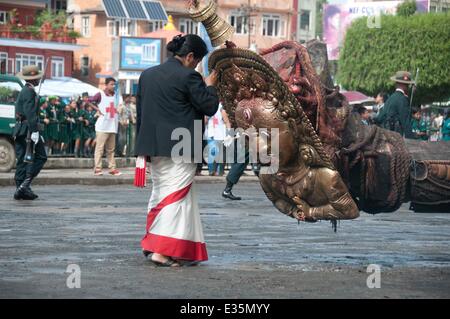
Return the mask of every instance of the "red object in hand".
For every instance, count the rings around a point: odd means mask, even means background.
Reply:
[[[135,176],[134,181],[134,185],[135,187],[139,187],[141,188],[146,186],[146,158],[143,156],[139,156],[136,160]]]

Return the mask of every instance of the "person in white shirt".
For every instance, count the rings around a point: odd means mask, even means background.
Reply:
[[[96,137],[96,142],[94,159],[95,163],[94,173],[96,176],[103,175],[102,168],[102,157],[105,150],[108,162],[109,174],[117,176],[122,174],[116,168],[116,164],[114,156],[116,141],[116,136],[118,129],[118,109],[122,102],[121,97],[115,91],[116,80],[113,78],[107,78],[105,81],[105,90],[97,93],[91,101],[96,103],[100,115],[97,120],[95,125]]]
[[[442,134],[441,130],[443,123],[444,119],[442,110],[440,110],[438,114],[438,116],[436,116],[432,122],[431,127],[431,129],[432,133],[430,137],[430,141],[438,141],[442,139]]]
[[[215,175],[222,176],[224,173],[224,171],[223,141],[226,135],[226,129],[231,127],[228,117],[226,113],[223,109],[221,104],[219,104],[219,107],[216,113],[211,117],[207,117],[207,124],[205,133],[205,137],[207,141],[208,145],[208,168],[210,177]]]

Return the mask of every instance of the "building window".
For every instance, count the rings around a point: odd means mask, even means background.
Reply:
[[[148,25],[148,32],[153,32],[161,29],[167,24],[164,21],[150,21]]]
[[[66,11],[67,7],[67,0],[55,0],[54,5],[54,9],[55,11],[59,11],[61,10]]]
[[[80,68],[82,77],[83,76],[88,76],[89,74],[89,57],[85,56],[81,57],[81,66]]]
[[[8,57],[8,53],[4,52],[0,52],[0,74],[7,74]]]
[[[113,20],[108,20],[107,23],[107,34],[109,37],[124,36],[135,36],[137,28],[136,27],[136,21],[134,20],[122,19],[117,19]]]
[[[62,57],[52,57],[51,64],[51,76],[54,77],[63,77],[64,75],[64,58]]]
[[[306,10],[302,10],[300,14],[300,29],[304,30],[309,31],[310,27],[310,11]]]
[[[262,30],[262,36],[283,37],[285,34],[285,21],[281,19],[282,18],[278,15],[263,15],[262,22],[263,27]]]
[[[21,72],[24,66],[31,65],[36,65],[41,70],[43,70],[44,59],[43,56],[33,55],[23,54],[19,53],[17,54],[16,55],[16,72]]]
[[[157,45],[155,44],[145,44],[141,47],[143,47],[142,55],[141,59],[143,63],[150,63],[157,62]]]
[[[6,24],[8,21],[8,12],[4,11],[0,11],[0,24]]]
[[[249,17],[238,14],[231,14],[229,18],[229,24],[235,28],[235,33],[239,35],[247,35],[249,26],[248,23],[248,18]],[[254,30],[252,27],[254,24],[254,19],[250,17],[250,33],[254,35]]]
[[[14,63],[14,59],[12,58],[8,58],[8,53],[6,52],[0,52],[0,74],[3,74],[14,75],[15,73]]]
[[[188,34],[198,34],[198,23],[193,21],[192,19],[182,18],[180,18],[179,23],[179,29],[181,33]]]
[[[81,32],[82,36],[86,37],[90,37],[91,33],[90,21],[90,17],[88,16],[84,16],[82,17],[82,21]]]

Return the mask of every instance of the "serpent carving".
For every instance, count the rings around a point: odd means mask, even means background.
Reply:
[[[215,69],[218,73],[217,88],[224,107],[234,127],[254,132],[245,134],[256,142],[248,147],[266,151],[272,162],[276,162],[278,170],[258,175],[263,190],[279,211],[300,221],[314,222],[318,220],[330,220],[336,230],[336,220],[358,218],[360,209],[369,213],[394,212],[404,203],[411,200],[411,209],[441,209],[450,212],[450,148],[448,144],[420,146],[411,151],[410,143],[396,133],[374,126],[369,127],[362,124],[359,114],[352,111],[345,98],[333,84],[329,75],[327,55],[316,52],[326,52],[324,44],[314,40],[307,43],[306,47],[293,41],[282,42],[257,54],[251,51],[237,48],[230,40],[234,28],[217,16],[216,7],[212,0],[197,1],[189,0],[190,16],[196,21],[202,22],[215,47],[225,42],[226,47],[213,52],[209,59],[209,71]],[[448,150],[444,158],[417,159],[422,155],[442,153],[442,148]],[[272,138],[278,141],[278,156],[274,156],[272,149]],[[308,45],[313,55],[313,62],[307,49]],[[277,129],[279,134],[275,136],[272,129]],[[260,129],[266,130],[264,138]]]
[[[318,74],[320,70],[315,69],[306,48],[296,42],[288,41],[262,51],[260,55],[248,50],[240,49],[229,43],[227,48],[217,50],[210,56],[209,67],[219,71],[218,90],[224,106],[234,127],[247,128],[279,128],[279,171],[275,174],[260,175],[260,183],[267,196],[282,213],[304,221],[351,219],[359,216],[359,210],[371,213],[392,212],[397,210],[402,204],[411,200],[413,209],[422,206],[432,209],[439,206],[450,212],[450,161],[446,158],[433,159],[432,156],[449,147],[443,144],[428,145],[428,158],[417,161],[418,152],[409,147],[413,141],[406,142],[399,134],[374,126],[362,126],[358,113],[352,112],[344,96],[339,92],[339,88],[330,87],[330,80]],[[269,144],[258,146],[268,148]],[[257,137],[260,143],[265,143]]]

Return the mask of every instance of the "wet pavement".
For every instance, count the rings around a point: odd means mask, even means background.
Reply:
[[[196,267],[185,267],[178,269],[156,268],[145,260],[140,251],[140,241],[144,232],[149,188],[137,189],[128,185],[103,186],[61,185],[33,187],[41,198],[32,202],[12,201],[13,187],[0,187],[0,298],[203,298],[450,298],[450,214],[438,213],[419,214],[409,211],[406,203],[396,213],[373,215],[363,214],[355,221],[341,221],[335,234],[329,222],[320,222],[313,224],[300,223],[279,213],[265,196],[257,181],[244,181],[235,187],[235,193],[243,197],[242,201],[229,201],[220,196],[224,183],[199,181],[196,186],[198,192],[209,261]],[[77,264],[81,271],[81,288],[68,289],[66,282],[69,275],[66,271],[69,264]],[[377,264],[381,270],[381,288],[369,289],[367,285],[367,266]]]

